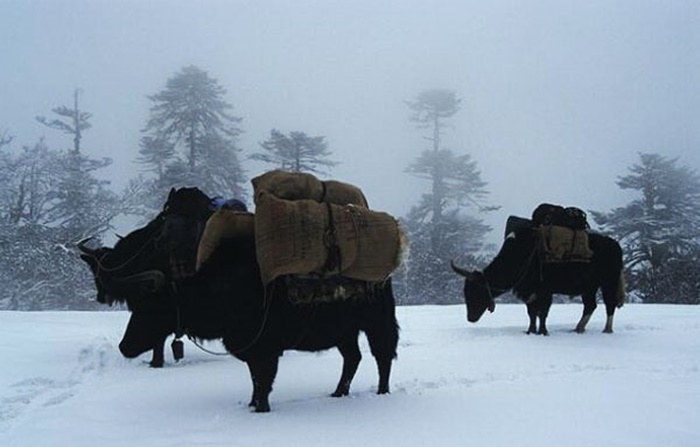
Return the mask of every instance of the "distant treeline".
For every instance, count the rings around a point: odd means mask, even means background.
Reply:
[[[139,133],[138,163],[141,168],[120,192],[100,177],[101,170],[113,163],[109,158],[92,158],[93,148],[81,146],[83,134],[90,131],[92,115],[81,109],[79,90],[74,91],[72,105],[55,107],[49,117],[37,116],[37,122],[68,137],[71,143],[68,148],[50,148],[44,139],[21,147],[10,129],[0,128],[0,281],[0,309],[27,310],[64,309],[97,309],[93,279],[75,251],[76,242],[91,236],[99,243],[119,216],[136,216],[145,223],[159,212],[171,187],[196,186],[208,194],[245,201],[246,161],[265,162],[272,168],[330,176],[336,162],[324,136],[313,136],[299,130],[286,133],[276,129],[252,152],[238,148],[238,137],[243,130],[242,119],[233,113],[233,105],[225,101],[226,90],[206,72],[194,66],[186,66],[166,80],[164,88],[150,97],[150,114]],[[461,101],[455,92],[444,89],[423,90],[406,103],[416,128],[416,145],[425,149],[415,160],[405,160],[407,174],[426,180],[427,189],[405,216],[399,216],[410,240],[410,249],[402,267],[395,274],[397,300],[402,304],[453,303],[462,301],[461,279],[450,270],[449,263],[454,259],[461,265],[483,267],[495,250],[485,245],[485,237],[492,228],[483,223],[482,215],[499,208],[488,203],[489,192],[475,161],[468,154],[444,148],[442,142],[451,118],[460,111]],[[605,212],[590,212],[599,229],[617,238],[624,247],[629,286],[634,298],[647,302],[697,303],[700,296],[700,181],[695,171],[656,154],[640,154],[639,161],[617,180],[620,188],[633,190],[639,196],[625,206]]]

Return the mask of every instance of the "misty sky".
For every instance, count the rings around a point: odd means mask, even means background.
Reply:
[[[246,155],[256,151],[272,128],[326,136],[338,165],[331,176],[363,187],[372,207],[402,216],[429,185],[404,173],[407,163],[430,145],[411,124],[405,102],[426,88],[448,88],[462,98],[462,107],[444,138],[445,148],[473,155],[491,192],[490,203],[503,208],[485,218],[494,227],[493,240],[499,237],[508,214],[528,215],[537,204],[545,201],[604,211],[629,199],[614,182],[644,152],[658,152],[697,169],[700,165],[700,2],[693,0],[535,0],[470,1],[364,0],[189,0],[0,0],[0,128],[15,136],[13,148],[34,144],[43,134],[51,148],[69,148],[70,138],[43,127],[33,119],[60,105],[71,105],[73,89],[82,89],[82,107],[93,114],[92,128],[84,134],[83,147],[89,155],[113,157],[114,166],[103,173],[119,187],[139,170],[133,161],[150,104],[147,97],[164,88],[166,80],[186,65],[197,64],[224,87],[245,132],[239,142]],[[259,174],[266,166],[246,162],[249,176]]]

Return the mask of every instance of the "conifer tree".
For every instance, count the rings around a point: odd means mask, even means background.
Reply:
[[[239,150],[235,144],[241,130],[238,126],[242,119],[231,114],[232,105],[225,100],[226,90],[204,70],[192,65],[184,68],[167,80],[165,89],[149,97],[152,103],[149,120],[143,130],[139,161],[152,176],[144,190],[144,203],[148,204],[149,213],[159,209],[168,192],[172,187],[197,186],[208,194],[243,198],[244,173],[238,157]]]
[[[323,168],[331,168],[338,163],[327,159],[333,153],[328,150],[328,144],[323,136],[312,137],[303,132],[293,131],[287,135],[273,128],[268,139],[260,143],[261,148],[265,151],[252,154],[251,159],[262,161],[271,164],[280,169],[292,172],[304,172],[320,174],[328,174]]]
[[[629,174],[619,177],[617,183],[620,188],[637,192],[638,196],[625,206],[616,208],[607,213],[593,211],[592,216],[601,229],[609,233],[621,242],[625,256],[625,265],[631,277],[630,286],[647,302],[700,302],[700,178],[695,171],[686,166],[679,166],[676,159],[670,159],[654,153],[641,153],[638,162],[629,168]]]
[[[71,249],[80,240],[86,237],[100,238],[111,226],[112,219],[121,211],[116,194],[107,189],[109,182],[98,178],[96,174],[101,169],[111,164],[111,158],[96,159],[88,155],[83,147],[83,132],[91,128],[90,120],[91,114],[80,109],[79,92],[76,88],[72,107],[62,106],[53,109],[54,118],[37,117],[37,121],[50,128],[59,131],[72,137],[72,147],[61,151],[49,149],[41,142],[30,151],[26,151],[18,161],[20,167],[15,178],[18,193],[16,197],[15,247],[24,247],[16,252],[22,254],[32,254],[21,270],[17,269],[15,296],[24,296],[17,303],[20,308],[84,309],[95,306],[85,285],[90,283],[89,272]],[[27,289],[34,291],[28,295],[23,292]]]
[[[109,228],[111,219],[116,215],[116,197],[106,189],[108,182],[99,179],[94,175],[96,171],[110,165],[113,161],[109,158],[95,159],[84,154],[81,148],[83,132],[91,127],[90,121],[91,114],[80,109],[78,88],[74,93],[73,107],[61,106],[51,110],[59,117],[51,119],[41,116],[37,117],[37,121],[52,129],[58,130],[72,137],[73,147],[58,155],[57,162],[59,171],[54,193],[57,202],[50,212],[49,223],[62,229],[66,243],[75,242],[85,237],[99,235]]]
[[[459,280],[449,269],[450,259],[458,259],[463,263],[477,264],[485,234],[491,229],[473,213],[480,213],[496,209],[485,204],[488,192],[476,164],[468,154],[458,154],[443,147],[444,133],[450,119],[459,111],[461,102],[453,91],[442,89],[433,89],[420,92],[414,100],[406,102],[412,112],[411,119],[419,129],[427,130],[425,137],[432,145],[407,167],[407,172],[430,183],[430,189],[409,212],[405,220],[411,242],[407,290],[414,294],[413,301],[448,303],[459,299]]]

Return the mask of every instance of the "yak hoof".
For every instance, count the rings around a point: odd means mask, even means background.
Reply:
[[[254,412],[257,413],[266,413],[270,412],[270,407],[269,402],[258,402],[254,403],[251,403],[250,407],[252,407]]]
[[[255,413],[263,413],[270,412],[270,408],[269,401],[262,399],[252,398],[248,405]]]
[[[614,333],[612,332],[614,331],[610,328],[605,328],[603,331],[603,333],[610,334]]]
[[[347,390],[335,390],[330,396],[336,398],[348,396],[349,395],[349,391]]]
[[[164,362],[162,361],[152,361],[148,363],[151,368],[163,368],[164,364]]]
[[[390,394],[390,392],[388,388],[386,389],[378,389],[377,394],[380,395]]]

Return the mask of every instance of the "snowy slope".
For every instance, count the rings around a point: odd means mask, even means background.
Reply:
[[[43,313],[0,312],[0,446],[261,446],[513,446],[700,446],[700,306],[627,305],[617,313],[615,335],[601,334],[605,313],[600,307],[583,336],[570,332],[581,313],[580,304],[555,305],[550,314],[550,337],[524,335],[527,317],[523,305],[501,305],[475,325],[467,325],[464,306],[398,308],[402,328],[398,359],[394,365],[391,396],[374,395],[377,378],[373,360],[363,341],[364,358],[349,398],[328,398],[340,374],[341,358],[334,350],[318,354],[289,352],[283,357],[271,401],[272,414],[253,414],[246,406],[251,390],[246,366],[232,357],[209,355],[186,342],[186,360],[157,371],[146,367],[147,356],[131,361],[122,358],[116,348],[129,315],[125,312]],[[208,346],[219,351],[217,342]]]

